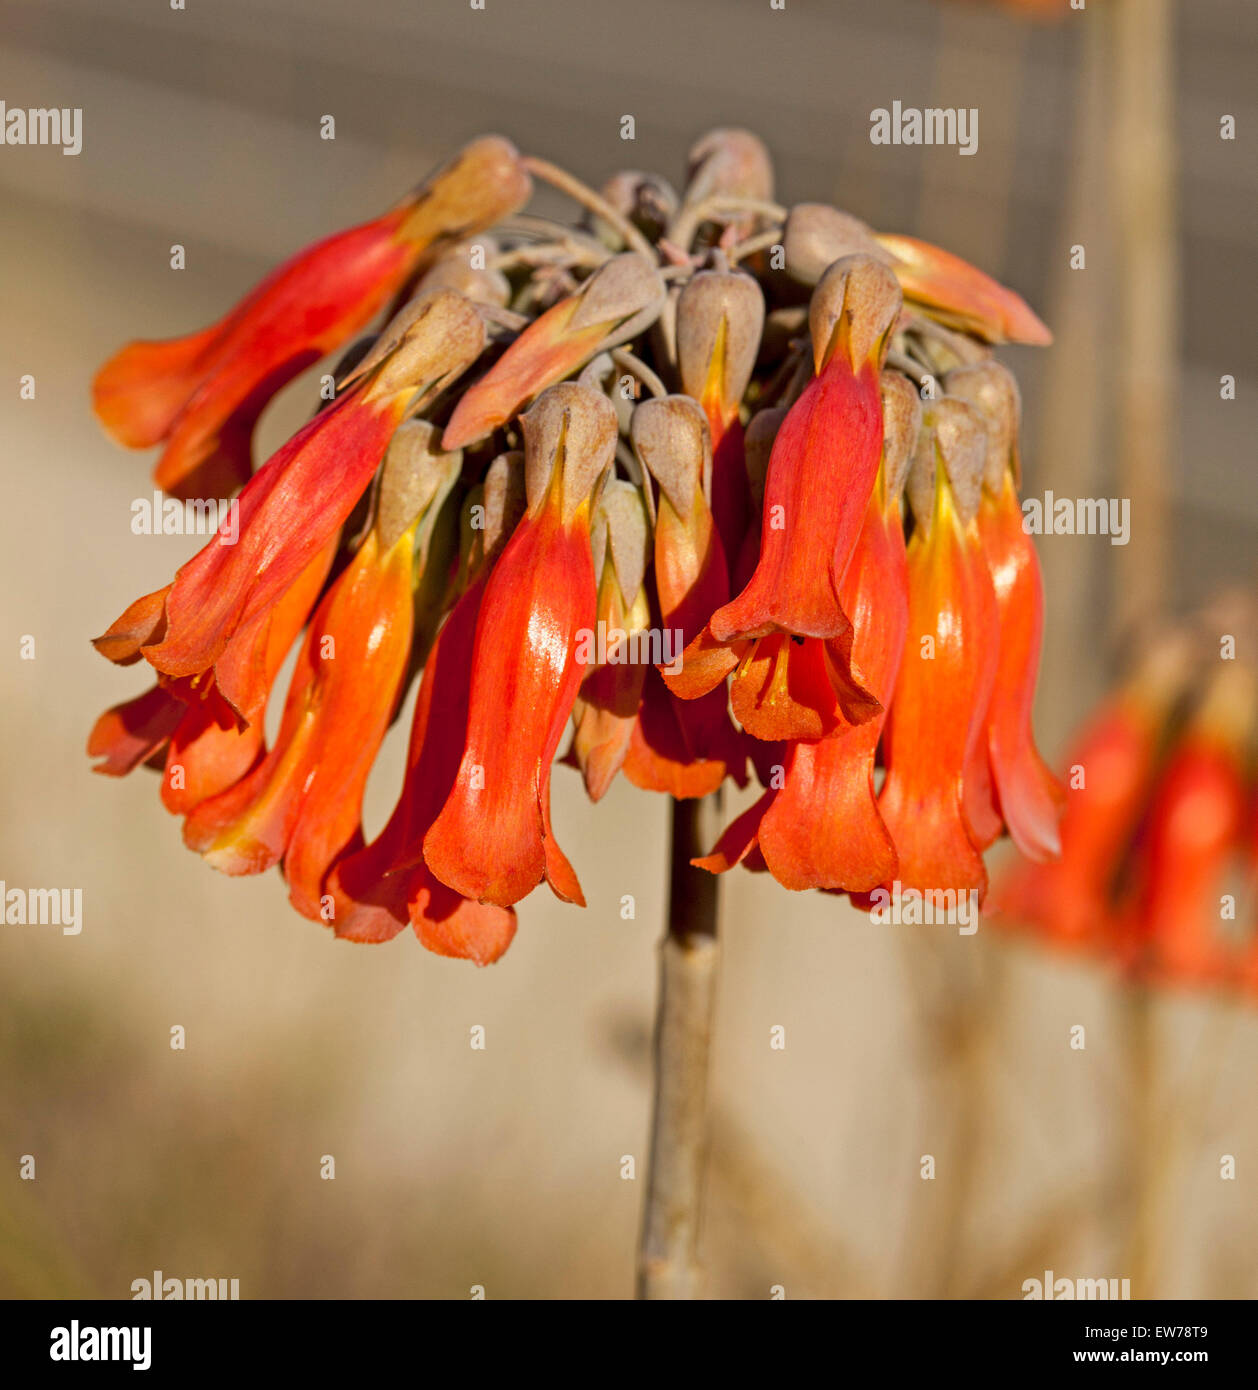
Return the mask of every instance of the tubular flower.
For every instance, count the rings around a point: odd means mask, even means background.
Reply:
[[[750,498],[739,406],[753,373],[764,322],[764,294],[755,280],[746,274],[727,271],[698,272],[681,291],[676,308],[678,368],[683,390],[701,404],[707,419],[713,453],[711,491],[713,516],[731,571],[731,580],[748,523]]]
[[[849,633],[851,625],[839,602],[839,587],[862,523],[880,461],[882,420],[878,376],[901,305],[892,277],[872,259],[855,257],[831,266],[811,299],[810,319],[816,375],[778,431],[766,479],[760,555],[755,572],[740,595],[711,615],[712,637],[721,642],[777,632],[826,640]]]
[[[238,498],[238,534],[231,545],[219,534],[181,568],[159,607],[143,599],[146,632],[136,633],[132,606],[96,644],[109,656],[120,630],[126,628],[129,655],[138,636],[138,651],[156,670],[168,676],[200,676],[212,670],[223,698],[239,711],[243,695],[216,663],[234,634],[260,614],[266,614],[346,519],[375,473],[391,436],[420,397],[457,374],[479,354],[484,340],[483,323],[468,302],[448,291],[437,291],[402,311],[351,379],[357,384],[309,422],[248,483]]]
[[[663,303],[664,286],[657,270],[638,255],[627,253],[606,263],[575,292],[542,314],[515,340],[491,370],[464,393],[446,428],[445,448],[458,448],[479,439],[504,424],[544,388],[561,381],[600,352],[632,338],[655,322]]]
[[[1031,722],[1043,627],[1043,594],[1038,559],[1017,500],[1017,439],[1021,403],[1015,379],[995,361],[956,368],[946,376],[947,393],[971,403],[982,414],[987,430],[987,445],[977,522],[980,541],[992,580],[999,621],[998,665],[984,731],[975,749],[966,775],[967,813],[981,848],[990,844],[1006,824],[1014,843],[1028,859],[1054,859],[1060,851],[1058,824],[1065,793],[1035,748]]]
[[[459,770],[466,733],[476,624],[491,564],[525,508],[523,462],[519,455],[507,453],[490,465],[484,486],[469,495],[469,514],[477,507],[483,524],[469,535],[466,554],[467,584],[439,633],[424,666],[411,727],[405,779],[400,798],[381,835],[365,846],[361,833],[330,875],[328,885],[336,936],[355,942],[390,941],[409,923],[422,943],[437,954],[470,959],[483,966],[497,959],[515,936],[515,911],[467,899],[436,878],[422,857],[423,839],[449,795]]]
[[[131,344],[99,372],[94,401],[105,426],[126,445],[164,445],[158,480],[180,495],[239,489],[218,532],[163,585],[133,601],[94,644],[115,665],[150,667],[156,684],[99,717],[88,742],[99,771],[117,776],[143,764],[162,771],[162,803],[182,818],[185,843],[229,875],[281,868],[295,909],[343,941],[388,942],[409,927],[430,952],[486,964],[500,958],[516,933],[516,904],[544,881],[561,901],[583,904],[582,888],[551,827],[550,778],[559,751],[598,802],[616,779],[678,798],[702,797],[756,773],[763,790],[698,864],[766,870],[787,886],[867,896],[896,881],[925,890],[984,886],[983,849],[1005,829],[1028,856],[1052,856],[1059,795],[1034,746],[1029,722],[1043,620],[1038,568],[1017,507],[1017,390],[987,344],[1047,337],[1019,297],[937,248],[879,233],[823,205],[777,206],[768,151],[750,131],[712,131],[692,146],[684,185],[632,170],[612,175],[599,194],[494,136],[477,142],[392,212],[298,254],[213,328],[174,343]],[[253,473],[251,431],[270,393],[353,336],[388,304],[392,319],[345,352],[331,400]],[[394,809],[377,835],[362,825],[364,784],[413,680],[419,685]],[[537,177],[584,205],[583,227],[515,218]],[[282,666],[296,654],[273,742],[264,726]]]
[[[1249,656],[1229,654],[1231,642],[1253,652],[1254,605],[1229,598],[1185,626],[1162,634],[1123,685],[1087,722],[1070,755],[1061,857],[1057,863],[1017,865],[998,882],[993,896],[1006,924],[1033,928],[1052,943],[1104,956],[1125,974],[1160,984],[1231,987],[1253,995],[1258,957],[1258,884],[1253,873],[1255,736],[1258,731],[1258,675]]]
[[[729,827],[711,855],[697,864],[721,873],[757,850],[776,880],[791,889],[819,888],[864,893],[896,877],[898,862],[895,845],[878,809],[875,788],[875,758],[884,722],[883,709],[861,723],[844,723],[823,739],[789,742],[778,777],[755,805]],[[907,572],[900,499],[909,453],[915,443],[921,414],[917,394],[903,377],[886,374],[883,405],[887,416],[882,462],[856,549],[839,593],[854,626],[850,665],[883,706],[889,705],[901,659],[907,618]]]
[[[925,412],[923,432],[907,484],[916,524],[907,554],[909,604],[905,651],[889,717],[885,750],[886,778],[878,803],[898,850],[900,881],[911,889],[985,891],[987,879],[980,850],[965,810],[964,773],[982,733],[996,673],[998,633],[996,603],[975,519],[985,453],[985,433],[980,417],[962,402],[946,397]]]
[[[688,396],[672,396],[644,402],[634,410],[630,426],[631,442],[648,475],[659,485],[654,538],[654,575],[661,629],[668,654],[655,657],[659,669],[674,670],[690,636],[701,631],[709,614],[728,597],[728,570],[723,546],[708,499],[711,493],[712,463],[709,428],[702,409]],[[728,699],[723,685],[690,703],[677,702],[669,693],[656,670],[650,673],[645,687],[642,715],[633,739],[625,773],[638,786],[686,798],[713,791],[728,774],[743,784],[745,757],[728,715]]]
[[[282,861],[294,906],[306,916],[318,919],[323,875],[356,833],[366,779],[396,704],[411,647],[417,534],[426,513],[448,487],[461,462],[431,450],[432,427],[420,421],[395,435],[382,475],[375,523],[314,614],[291,681],[277,742],[257,768],[228,790],[198,806],[185,824],[184,840],[213,866],[231,874],[258,873]]]
[[[462,761],[446,803],[424,838],[423,856],[437,878],[466,897],[510,907],[545,878],[561,900],[585,903],[575,874],[554,839],[550,826],[549,791],[551,765],[585,670],[577,648],[582,633],[594,629],[596,594],[590,538],[591,495],[613,462],[617,436],[615,411],[605,396],[576,383],[551,387],[523,419],[528,510],[490,575],[477,622],[466,739]]]
[[[385,215],[314,244],[271,272],[224,319],[200,332],[167,342],[132,342],[101,368],[93,384],[93,402],[100,421],[115,440],[133,449],[165,445],[154,474],[157,485],[179,496],[225,496],[250,479],[252,431],[263,408],[280,388],[364,327],[416,271],[451,241],[495,222],[526,203],[532,186],[513,146],[497,136],[476,140]]]

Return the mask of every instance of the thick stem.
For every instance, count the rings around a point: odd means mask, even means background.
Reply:
[[[690,860],[708,851],[716,799],[673,801],[670,852],[669,922],[660,951],[660,984],[655,1043],[655,1096],[647,1191],[638,1266],[638,1297],[653,1300],[688,1300],[700,1297],[699,1222],[708,1120],[707,1091],[719,948],[717,936],[718,877],[691,866]]]

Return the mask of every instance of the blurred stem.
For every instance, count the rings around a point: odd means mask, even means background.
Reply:
[[[1117,559],[1116,598],[1120,633],[1159,607],[1164,598],[1170,556],[1167,513],[1172,451],[1176,441],[1176,387],[1178,348],[1177,295],[1178,261],[1174,204],[1177,172],[1173,112],[1173,9],[1171,0],[1117,0],[1104,16],[1113,26],[1114,98],[1111,153],[1118,244],[1119,302],[1119,414],[1118,473],[1119,495],[1131,499],[1132,529],[1139,541]]]
[[[718,877],[691,865],[690,860],[708,852],[716,798],[672,801],[668,926],[660,949],[660,982],[655,1041],[655,1094],[647,1192],[638,1265],[638,1297],[650,1300],[689,1300],[699,1297],[701,1274],[698,1255],[699,1220],[708,1128],[707,1090],[719,948],[717,936]]]
[[[1157,1156],[1164,1140],[1156,1119],[1154,1089],[1156,1040],[1150,988],[1140,980],[1131,984],[1123,1000],[1126,1045],[1128,1050],[1127,1078],[1129,1118],[1126,1134],[1126,1152],[1120,1156],[1126,1195],[1126,1247],[1122,1275],[1129,1278],[1135,1298],[1150,1297],[1149,1280],[1152,1270],[1153,1225],[1157,1215]]]

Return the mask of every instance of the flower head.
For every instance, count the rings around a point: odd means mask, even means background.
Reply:
[[[988,345],[1047,336],[1018,296],[935,246],[877,233],[850,215],[818,204],[778,207],[769,153],[751,132],[726,127],[695,143],[680,195],[658,176],[626,170],[595,191],[495,137],[477,141],[389,214],[299,253],[216,326],[183,341],[128,346],[96,378],[97,413],[124,444],[164,444],[158,479],[175,494],[238,489],[232,520],[164,584],[132,602],[95,644],[116,665],[149,667],[155,684],[99,718],[88,743],[102,773],[162,768],[162,801],[184,820],[185,843],[229,875],[281,868],[295,909],[349,942],[388,942],[409,927],[431,952],[489,964],[517,931],[516,904],[542,883],[569,904],[585,896],[550,822],[553,765],[575,766],[593,802],[621,775],[635,787],[693,799],[757,775],[763,790],[698,862],[709,870],[765,869],[787,887],[864,896],[895,880],[922,889],[984,888],[983,851],[1004,829],[1030,857],[1052,858],[1060,793],[1036,750],[1029,725],[1043,619],[1038,566],[1018,513],[1017,388]],[[252,424],[275,389],[388,310],[385,324],[346,352],[330,400],[255,472],[250,457]],[[392,815],[374,837],[362,825],[363,788],[389,728],[417,680],[409,744]],[[584,204],[584,226],[515,218],[536,177]],[[283,698],[274,688],[293,649],[297,660]]]

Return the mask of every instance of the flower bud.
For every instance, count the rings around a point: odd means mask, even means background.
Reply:
[[[729,271],[707,271],[696,274],[681,292],[676,314],[677,355],[683,389],[696,400],[705,401],[711,381],[719,403],[727,412],[741,400],[754,370],[765,314],[763,293],[756,281],[747,274]]]
[[[676,513],[684,520],[689,517],[695,496],[700,490],[706,496],[710,486],[712,454],[708,422],[701,407],[690,396],[672,395],[664,398],[647,400],[636,407],[632,418],[630,436],[634,449],[647,471],[653,476]]]
[[[400,425],[386,451],[377,486],[375,525],[382,551],[387,551],[448,486],[458,474],[462,463],[462,452],[445,453],[439,448],[440,430],[428,421],[413,419]]]
[[[1021,398],[1016,380],[1008,369],[994,360],[959,367],[945,375],[944,384],[947,395],[964,400],[979,410],[987,430],[987,447],[983,481],[989,493],[998,494],[1002,486],[1006,469],[1012,470],[1015,485],[1019,480],[1018,436],[1021,414]]]
[[[562,516],[568,522],[613,462],[618,435],[615,410],[604,395],[577,383],[566,382],[547,389],[521,419],[525,445],[525,480],[530,514],[536,515],[544,504],[556,475],[560,477]]]
[[[918,391],[908,379],[898,372],[884,371],[880,379],[883,421],[882,466],[887,500],[898,498],[904,484],[921,429],[922,403]]]
[[[826,205],[809,203],[792,206],[786,221],[783,241],[786,271],[795,280],[807,285],[816,285],[829,266],[842,257],[858,254],[869,256],[883,263],[890,263],[890,256],[879,247],[870,228],[863,221]]]
[[[702,136],[690,149],[688,161],[688,181],[685,196],[686,203],[693,203],[716,196],[726,196],[765,200],[773,197],[774,179],[771,159],[764,143],[751,132],[737,128],[717,128]]]
[[[823,274],[812,296],[809,311],[809,323],[816,371],[820,373],[836,349],[841,349],[855,370],[868,361],[880,367],[902,306],[902,297],[894,275],[884,266],[870,256],[854,255],[838,259]]]
[[[959,399],[946,397],[924,404],[923,423],[907,478],[907,493],[917,524],[929,532],[934,512],[938,477],[937,470],[941,465],[963,525],[968,524],[976,515],[980,498],[987,445],[986,428],[982,417],[974,407]]]

